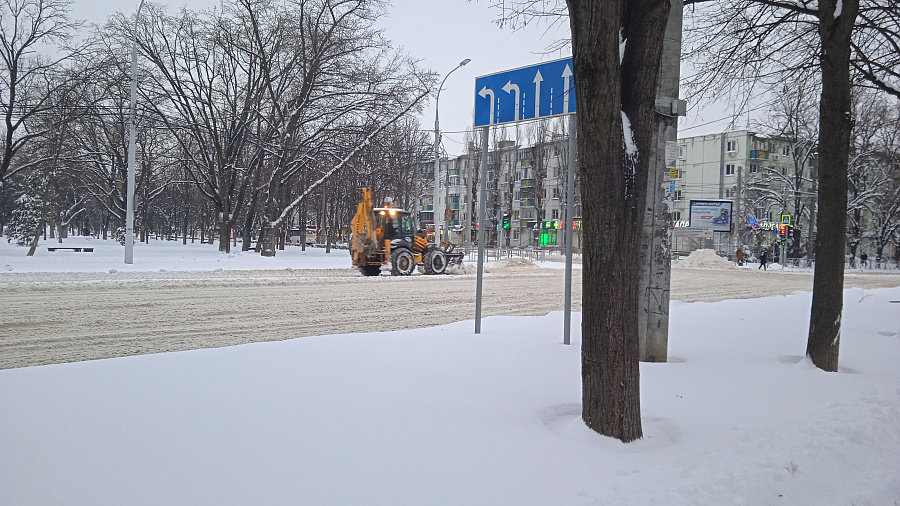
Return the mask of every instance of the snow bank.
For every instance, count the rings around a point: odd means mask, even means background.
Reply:
[[[538,266],[528,259],[520,258],[510,258],[490,263],[485,267],[485,271],[493,273],[514,272],[523,272],[532,271],[538,269]]]
[[[717,255],[715,250],[709,249],[699,249],[691,252],[687,258],[672,263],[673,267],[679,267],[699,269],[738,269],[733,263],[726,259]]]

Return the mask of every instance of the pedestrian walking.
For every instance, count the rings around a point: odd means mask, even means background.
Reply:
[[[868,255],[864,252],[860,255],[861,265],[864,267],[868,266],[867,265],[867,261]]]
[[[736,252],[736,257],[737,263],[740,267],[741,266],[743,265],[744,253],[743,251],[739,246]]]
[[[761,255],[760,260],[760,265],[757,269],[762,268],[764,271],[767,270],[768,252],[764,250]]]

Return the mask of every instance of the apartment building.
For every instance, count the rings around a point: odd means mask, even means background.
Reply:
[[[700,248],[711,248],[730,253],[739,245],[758,250],[778,251],[776,229],[787,218],[795,229],[787,242],[788,255],[792,258],[804,257],[812,246],[811,225],[815,220],[816,196],[816,141],[770,137],[745,129],[715,134],[680,138],[678,142],[678,156],[670,187],[673,199],[672,249],[685,252]],[[489,153],[486,191],[488,244],[514,247],[563,246],[563,222],[565,218],[565,182],[567,162],[567,138],[558,135],[539,145],[523,146],[513,141],[499,141]],[[477,215],[469,209],[477,207],[477,172],[482,155],[471,146],[466,154],[440,159],[438,212],[447,216],[451,242],[468,245],[477,228]],[[723,233],[689,228],[690,200],[727,200],[733,203],[733,233]],[[433,176],[429,176],[419,209],[420,222],[433,231]],[[576,234],[573,244],[577,249],[580,242],[580,196],[576,178],[575,205]],[[868,232],[862,232],[859,248],[870,252],[876,247]],[[860,223],[865,230],[873,228],[871,217],[863,216]],[[896,245],[890,245],[883,254],[896,256]],[[427,174],[434,174],[432,161],[427,164]],[[900,179],[900,167],[895,167],[893,175]]]
[[[532,146],[521,146],[514,141],[499,141],[488,154],[488,170],[486,176],[486,219],[488,223],[487,244],[514,247],[546,246],[551,247],[564,245],[562,227],[565,216],[565,200],[567,156],[567,140],[561,137]],[[440,159],[439,196],[436,207],[433,202],[433,183],[424,190],[419,211],[420,222],[430,231],[434,230],[434,211],[445,217],[446,229],[449,228],[451,241],[460,244],[471,244],[467,240],[467,231],[477,231],[477,211],[469,212],[477,207],[477,170],[481,162],[481,154],[471,146],[466,154]],[[576,188],[576,222],[580,214]],[[573,244],[576,248],[579,241],[577,232]]]
[[[785,139],[767,137],[748,130],[739,130],[716,134],[682,138],[678,140],[679,153],[672,187],[674,200],[673,217],[675,228],[673,236],[673,250],[688,251],[701,247],[728,251],[736,244],[749,245],[753,247],[771,247],[777,239],[773,231],[782,223],[782,216],[787,215],[797,230],[797,236],[792,242],[792,252],[797,255],[805,251],[811,206],[815,204],[815,193],[811,175],[815,168],[814,150],[812,146]],[[729,200],[733,202],[733,231],[735,235],[688,229],[690,200]]]

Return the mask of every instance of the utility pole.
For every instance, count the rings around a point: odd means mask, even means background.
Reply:
[[[731,251],[736,251],[736,249],[742,245],[741,237],[741,233],[743,229],[743,221],[741,217],[742,177],[742,166],[738,166],[737,171],[737,178],[736,193],[734,199],[734,206],[732,214],[732,218],[733,236],[735,240],[735,244]]]
[[[641,289],[639,315],[639,357],[641,361],[656,362],[667,362],[667,356],[671,255],[669,233],[672,217],[668,207],[673,197],[670,192],[670,169],[674,168],[678,157],[677,134],[677,117],[685,115],[685,103],[678,99],[682,30],[683,0],[671,0],[671,7],[664,41],[656,104],[656,128],[651,146],[650,174],[647,179],[648,188],[641,247],[639,285]]]
[[[124,264],[133,264],[134,226],[134,212],[136,160],[136,98],[137,34],[140,15],[144,0],[140,1],[135,19],[135,25],[132,44],[131,80],[130,97],[130,120],[126,193],[126,216],[125,249]]]
[[[474,178],[478,173],[475,168],[477,161],[474,149],[474,142],[470,142],[467,153],[466,164],[466,190],[465,201],[466,205],[465,220],[465,227],[464,225],[465,235],[463,241],[467,254],[472,243],[472,218],[474,211],[473,198],[472,200]]]

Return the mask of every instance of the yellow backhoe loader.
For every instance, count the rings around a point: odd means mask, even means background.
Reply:
[[[425,274],[444,274],[449,266],[462,264],[463,254],[455,252],[455,246],[445,243],[438,245],[428,242],[421,231],[417,231],[414,218],[408,211],[394,208],[373,208],[371,190],[362,188],[362,197],[355,215],[351,221],[350,251],[353,265],[359,268],[364,276],[376,276],[380,274],[381,267],[390,262],[392,275],[410,275],[418,265]]]

